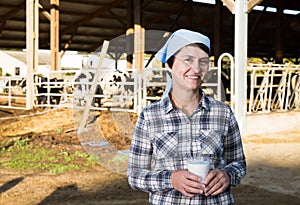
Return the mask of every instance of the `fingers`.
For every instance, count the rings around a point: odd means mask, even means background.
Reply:
[[[205,187],[204,191],[206,196],[212,195],[216,195],[221,193],[227,189],[229,185],[229,178],[228,174],[224,171],[217,169],[213,169],[208,175],[205,181],[206,186]]]
[[[212,195],[217,195],[223,192],[228,188],[230,180],[229,179],[229,175],[224,171],[217,169],[215,169],[210,172],[209,173],[205,180],[205,184],[201,184],[201,178],[196,175],[186,170],[178,170],[173,172],[171,176],[172,180],[173,187],[177,190],[181,192],[184,196],[191,198],[197,196],[195,195],[204,194],[207,196]]]
[[[200,182],[200,178],[198,176],[191,173],[186,170],[176,170],[178,171],[174,171],[171,176],[172,182],[174,188],[179,191],[185,196],[191,198],[199,194],[203,194],[204,184],[203,186]]]

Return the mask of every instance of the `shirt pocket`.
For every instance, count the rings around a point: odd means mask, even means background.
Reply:
[[[200,150],[197,150],[198,154],[199,155],[210,158],[211,162],[214,166],[219,166],[220,162],[223,158],[224,153],[224,135],[222,130],[199,130],[199,136],[196,140],[200,145]]]
[[[168,132],[166,133],[160,133],[156,134],[154,138],[152,139],[153,151],[153,157],[159,160],[165,159],[168,158],[173,158],[177,156],[178,152],[178,136],[177,132]]]

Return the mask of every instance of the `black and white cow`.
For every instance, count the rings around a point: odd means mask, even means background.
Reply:
[[[3,90],[4,93],[9,93],[9,92],[13,95],[21,95],[26,93],[26,79],[24,78],[20,78],[22,79],[15,80],[11,80],[6,82],[5,88]]]
[[[37,104],[47,104],[49,99],[49,103],[58,105],[60,103],[61,99],[61,95],[64,91],[64,88],[63,84],[64,80],[62,79],[53,78],[49,79],[46,77],[39,76],[35,76],[35,82],[37,93]]]
[[[133,101],[129,99],[120,97],[116,100],[114,97],[115,95],[124,96],[129,96],[133,94],[133,85],[127,85],[126,82],[133,82],[133,80],[130,73],[126,71],[117,71],[119,70],[112,71],[108,70],[108,71],[101,73],[99,81],[97,83],[95,94],[93,94],[93,98],[92,105],[97,106],[102,106],[106,103],[115,100],[120,107],[128,107],[132,106]],[[84,105],[84,103],[88,101],[89,94],[93,80],[95,71],[94,69],[83,69],[79,74],[75,76],[73,82],[74,96],[75,102],[80,106]]]

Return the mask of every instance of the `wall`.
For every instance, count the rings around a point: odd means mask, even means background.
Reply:
[[[259,134],[266,134],[282,132],[299,132],[300,135],[300,111],[291,111],[289,112],[284,112],[280,113],[280,112],[264,114],[258,114],[248,115],[246,118],[247,123],[246,126],[246,130],[247,136]]]
[[[15,69],[16,67],[20,67],[20,76],[26,76],[27,68],[26,64],[23,62],[1,51],[0,52],[0,66],[2,69],[2,75],[5,76],[6,74],[7,73],[11,75],[11,76],[15,76]]]

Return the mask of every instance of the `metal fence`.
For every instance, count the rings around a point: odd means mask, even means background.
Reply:
[[[63,107],[84,108],[87,104],[88,96],[92,96],[92,102],[89,109],[94,110],[105,110],[131,112],[139,113],[142,109],[150,103],[161,98],[166,85],[166,70],[163,68],[147,68],[142,72],[133,70],[119,71],[104,70],[98,82],[96,91],[93,95],[90,90],[95,69],[75,70],[50,71],[47,76],[41,76],[37,73],[34,74],[34,83],[33,87],[34,91],[34,107]],[[252,64],[248,67],[247,92],[248,99],[247,104],[247,114],[259,113],[280,112],[300,109],[300,66],[287,64]],[[0,77],[0,107],[5,108],[26,109],[26,79],[19,76],[11,76],[9,77]],[[221,80],[221,68],[212,67],[208,76],[210,76],[203,85],[204,91],[209,95],[215,98],[224,100],[222,97],[228,89],[223,87]]]
[[[26,80],[24,77],[18,76],[5,76],[1,77],[0,78],[0,108],[5,108],[22,109],[26,109]]]
[[[266,113],[278,111],[299,110],[300,108],[300,65],[280,64],[274,64],[270,63],[268,64],[252,64],[247,68],[248,74],[248,87],[247,91],[249,99],[248,110],[248,114],[259,113]]]

